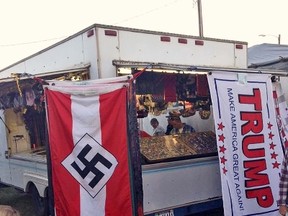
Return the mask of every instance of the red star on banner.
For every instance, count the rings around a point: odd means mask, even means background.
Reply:
[[[219,152],[224,153],[225,153],[226,149],[224,145],[223,145],[218,148],[220,148]]]
[[[268,138],[272,140],[274,135],[272,132],[269,132],[268,136],[270,137]]]
[[[222,169],[224,175],[225,173],[225,176],[228,170],[224,167]]]
[[[270,129],[270,131],[273,125],[269,122],[268,125],[268,129]]]
[[[227,160],[225,157],[225,156],[221,157],[220,156],[220,160],[222,164],[225,164]]]
[[[218,128],[218,130],[224,131],[223,130],[225,127],[222,122],[219,124],[217,122]]]
[[[271,159],[275,159],[276,160],[278,155],[278,153],[277,155],[274,151],[272,154],[271,152]]]
[[[279,164],[276,160],[273,164],[272,162],[273,168],[275,168],[279,169],[280,163]]]
[[[273,142],[271,143],[270,144],[270,149],[274,150],[275,145],[276,146]]]
[[[222,135],[218,135],[218,139],[219,137],[218,141],[220,141],[224,143],[225,136],[223,135],[225,134],[220,134]]]

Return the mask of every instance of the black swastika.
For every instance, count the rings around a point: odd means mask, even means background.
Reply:
[[[91,172],[94,174],[95,174],[95,176],[91,181],[89,184],[90,187],[93,188],[96,186],[99,181],[103,178],[104,174],[103,172],[102,172],[94,166],[99,162],[103,164],[103,165],[109,169],[111,168],[112,164],[112,163],[105,158],[100,154],[98,153],[93,157],[91,161],[88,161],[85,157],[92,148],[88,143],[82,150],[77,157],[85,166],[85,167],[82,171],[81,169],[76,162],[73,162],[71,165],[80,175],[83,179]]]

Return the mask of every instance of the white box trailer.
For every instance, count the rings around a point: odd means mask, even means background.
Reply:
[[[0,97],[4,98],[12,92],[19,94],[30,84],[24,75],[46,78],[71,78],[77,80],[79,76],[91,79],[97,79],[113,77],[141,68],[145,68],[152,72],[157,72],[185,74],[187,71],[191,74],[200,70],[206,71],[210,68],[223,69],[245,70],[247,66],[247,43],[238,41],[204,38],[193,36],[104,25],[95,24],[45,49],[0,70],[0,81],[1,93]],[[221,193],[220,174],[217,153],[203,157],[185,158],[180,160],[166,161],[142,165],[142,172],[144,199],[144,215],[186,215],[217,207],[221,204]],[[17,108],[2,101],[0,116],[3,121],[0,125],[0,181],[5,184],[12,185],[34,195],[39,204],[38,213],[45,215],[43,208],[46,204],[48,194],[47,189],[48,185],[47,174],[47,159],[43,148],[35,149],[23,120],[23,106],[20,112],[21,103]],[[202,127],[198,117],[193,119],[195,129],[213,130],[213,117],[211,116]],[[148,128],[149,121],[143,119],[139,121],[140,128]],[[165,115],[160,115],[159,119],[165,119]],[[153,117],[149,113],[148,120]]]
[[[162,63],[180,65],[189,65],[213,67],[236,68],[247,68],[247,43],[236,41],[203,38],[192,36],[141,30],[110,26],[100,25],[96,24],[85,29],[43,50],[17,62],[5,68],[0,71],[0,78],[4,78],[11,77],[11,73],[20,73],[24,72],[35,75],[78,68],[90,63],[90,79],[114,77],[118,74],[112,62],[114,60],[118,60],[134,62],[141,62]]]

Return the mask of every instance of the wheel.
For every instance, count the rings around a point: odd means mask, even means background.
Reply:
[[[47,198],[44,198],[40,196],[38,191],[35,185],[32,185],[30,188],[30,194],[31,194],[34,206],[35,214],[38,216],[48,216],[48,210],[47,212],[48,207],[48,203]]]
[[[9,187],[7,185],[0,183],[0,188],[2,188]]]

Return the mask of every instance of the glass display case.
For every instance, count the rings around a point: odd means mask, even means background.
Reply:
[[[217,155],[217,151],[216,136],[214,132],[210,131],[206,131],[204,132],[197,132],[185,134],[172,135],[153,137],[146,137],[140,139],[140,150],[143,157],[143,163],[155,163],[173,161],[186,159],[203,157]]]

